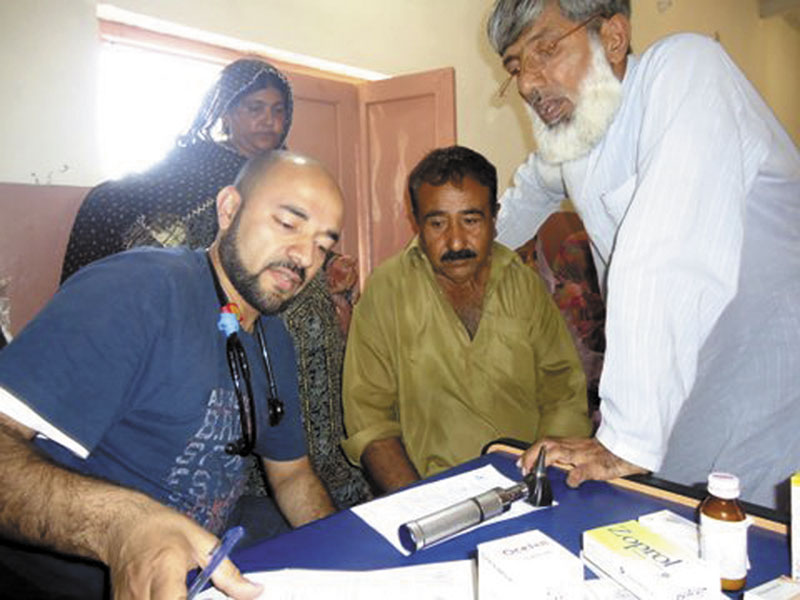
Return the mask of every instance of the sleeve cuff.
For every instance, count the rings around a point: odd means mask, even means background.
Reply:
[[[4,388],[0,387],[0,412],[16,422],[37,432],[38,436],[48,439],[59,444],[82,459],[86,459],[90,451],[79,442],[48,422],[21,400]]]
[[[341,445],[348,459],[355,465],[361,466],[361,457],[366,447],[375,440],[396,437],[401,438],[402,434],[400,424],[396,422],[386,421],[371,426],[358,432],[341,442]]]
[[[648,451],[648,449],[643,447],[643,442],[640,440],[633,440],[633,444],[617,432],[603,420],[600,425],[595,435],[596,439],[607,449],[618,457],[635,465],[653,472],[657,471],[660,467],[663,460],[663,455],[657,452]]]

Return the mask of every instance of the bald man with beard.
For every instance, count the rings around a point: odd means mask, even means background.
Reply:
[[[187,571],[205,565],[246,482],[245,457],[255,453],[263,463],[279,510],[294,527],[334,512],[331,498],[309,465],[297,394],[297,367],[290,337],[276,313],[316,274],[341,231],[343,200],[336,182],[317,161],[278,151],[249,160],[233,186],[222,188],[215,201],[220,234],[208,250],[144,248],[120,253],[85,267],[71,277],[37,318],[0,355],[0,531],[3,536],[42,550],[91,559],[107,565],[114,598],[185,598]],[[21,597],[102,598],[101,566],[29,552],[25,565],[32,578]],[[228,560],[213,575],[214,584],[234,598],[255,598],[261,589],[243,578]],[[0,568],[15,556],[0,550]],[[1,568],[5,592],[19,591],[9,584]]]

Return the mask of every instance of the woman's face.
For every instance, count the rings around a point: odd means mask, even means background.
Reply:
[[[287,125],[286,120],[286,106],[283,95],[280,90],[274,87],[268,87],[250,93],[243,97],[234,107],[228,110],[223,119],[231,143],[239,153],[248,158],[255,156],[276,148],[282,139]]]

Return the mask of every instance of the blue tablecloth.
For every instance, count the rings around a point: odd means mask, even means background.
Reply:
[[[407,557],[401,554],[383,538],[350,511],[344,511],[233,554],[232,559],[244,572],[288,568],[360,570],[405,566],[423,563],[475,558],[478,543],[538,528],[577,555],[581,546],[581,533],[586,529],[637,518],[641,515],[666,508],[687,518],[694,519],[694,510],[685,506],[600,482],[588,482],[576,489],[567,488],[563,471],[550,468],[548,474],[558,506],[524,515],[514,519],[493,523]],[[789,548],[786,536],[751,526],[748,537],[749,553],[752,567],[748,574],[747,589],[783,574],[790,574]],[[514,464],[516,458],[504,453],[492,453],[468,462],[437,477],[445,477],[490,464],[512,479],[519,479],[520,475]]]

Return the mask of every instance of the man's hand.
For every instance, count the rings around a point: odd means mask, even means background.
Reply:
[[[607,480],[628,475],[647,473],[644,469],[617,457],[594,438],[545,438],[534,444],[525,451],[517,463],[524,475],[528,473],[534,468],[540,450],[543,445],[546,449],[546,460],[547,466],[556,463],[570,470],[566,482],[571,487],[576,487],[586,480]]]
[[[114,600],[140,599],[147,600],[186,598],[186,579],[188,571],[196,567],[206,567],[218,539],[187,517],[166,508],[143,519],[131,518],[113,528],[109,541],[106,561],[110,568]],[[246,580],[230,560],[224,560],[211,577],[216,587],[232,597],[241,600],[249,600],[257,597],[262,591],[261,587]]]

